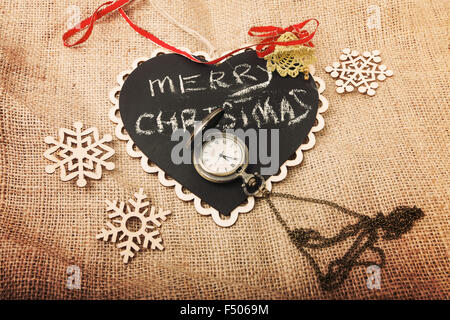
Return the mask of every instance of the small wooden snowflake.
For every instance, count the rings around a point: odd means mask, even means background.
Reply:
[[[337,93],[352,92],[356,87],[360,93],[371,96],[375,95],[378,84],[377,80],[382,81],[386,79],[386,77],[393,75],[393,71],[387,69],[386,65],[380,65],[381,59],[379,50],[375,50],[371,52],[367,51],[363,52],[361,56],[358,51],[345,48],[340,58],[341,62],[334,62],[331,66],[327,66],[324,70],[334,78],[339,78],[336,82],[337,87],[336,89]]]
[[[94,127],[82,131],[83,124],[79,122],[74,123],[75,130],[59,128],[59,140],[49,136],[45,137],[45,142],[53,146],[45,151],[44,157],[55,163],[45,167],[45,171],[50,174],[55,172],[56,168],[60,168],[60,176],[62,181],[67,181],[76,178],[78,187],[82,187],[86,186],[87,182],[86,178],[96,179],[100,179],[102,174],[102,165],[108,170],[113,170],[115,166],[114,163],[106,161],[116,152],[104,143],[109,142],[113,139],[109,134],[100,139],[98,129]]]
[[[123,256],[123,262],[128,263],[129,259],[133,257],[135,253],[140,250],[141,242],[144,249],[150,245],[151,250],[163,250],[162,239],[157,228],[161,226],[161,222],[166,220],[167,216],[172,213],[167,210],[157,209],[153,206],[150,207],[142,188],[134,196],[136,200],[130,198],[126,206],[125,203],[116,201],[113,202],[106,200],[108,206],[107,211],[112,212],[108,215],[112,222],[107,222],[107,228],[102,229],[100,233],[96,235],[97,239],[106,241],[115,242],[119,241],[116,247],[124,249],[119,254]]]

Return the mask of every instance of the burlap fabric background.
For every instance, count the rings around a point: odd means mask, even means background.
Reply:
[[[367,290],[365,268],[356,268],[340,289],[323,293],[310,266],[295,248],[265,202],[258,202],[251,213],[241,215],[235,226],[225,229],[217,227],[211,219],[195,212],[192,203],[183,203],[172,191],[160,185],[156,176],[144,173],[137,161],[127,156],[124,142],[114,140],[116,170],[105,172],[102,180],[91,182],[87,188],[78,188],[74,182],[62,183],[57,176],[44,173],[47,162],[42,156],[47,147],[43,137],[56,134],[59,127],[71,127],[74,120],[98,127],[102,134],[113,133],[113,126],[107,115],[110,105],[108,95],[118,73],[128,68],[137,57],[147,56],[157,47],[135,33],[117,13],[98,22],[90,41],[72,50],[62,46],[61,35],[66,29],[69,5],[79,5],[83,18],[91,13],[102,1],[15,1],[1,0],[0,9],[4,18],[0,23],[0,121],[1,136],[0,177],[0,298],[160,298],[266,298],[270,299],[353,298],[449,298],[448,244],[449,240],[449,83],[448,29],[450,8],[447,1],[158,1],[159,5],[181,22],[199,31],[222,52],[251,41],[245,32],[253,25],[286,26],[314,16],[322,23],[314,41],[318,49],[318,73],[327,83],[325,94],[331,104],[325,115],[326,128],[318,134],[316,147],[306,153],[302,165],[290,170],[286,180],[274,186],[277,191],[331,200],[372,216],[378,211],[387,213],[398,205],[418,205],[427,215],[399,240],[380,243],[387,256],[387,266],[382,271],[381,290]],[[95,235],[107,222],[104,199],[126,199],[143,186],[154,204],[171,209],[173,214],[162,228],[166,251],[141,251],[128,265],[124,265],[115,245],[96,240]],[[322,69],[336,60],[345,46],[361,51],[380,49],[384,63],[396,73],[381,84],[375,97],[369,98],[360,94],[337,95],[333,81]],[[328,209],[313,205],[283,202],[277,198],[277,204],[291,227],[312,227],[329,236],[351,221]],[[176,46],[185,46],[193,50],[206,49],[198,41],[182,32],[152,10],[149,1],[137,0],[125,10],[141,26]],[[82,272],[82,290],[66,290],[67,266],[77,264]],[[373,4],[380,5],[382,29],[367,29],[367,8]],[[341,247],[315,253],[323,266],[343,252]]]

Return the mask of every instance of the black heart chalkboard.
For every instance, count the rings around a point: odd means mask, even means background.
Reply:
[[[194,120],[200,121],[215,108],[221,106],[225,109],[225,115],[218,125],[218,129],[236,128],[247,129],[279,129],[279,167],[292,155],[305,140],[314,123],[318,109],[319,96],[312,76],[306,81],[302,75],[295,78],[279,76],[277,72],[271,73],[266,70],[266,61],[257,57],[255,51],[246,51],[228,59],[220,65],[211,66],[195,63],[182,56],[175,54],[165,54],[157,56],[141,64],[128,76],[121,89],[119,101],[119,109],[124,126],[130,137],[145,155],[168,175],[224,215],[229,215],[231,211],[245,201],[246,197],[241,188],[241,180],[223,184],[216,184],[203,179],[195,170],[192,164],[174,164],[171,158],[171,150],[179,141],[171,141],[171,135],[174,129],[183,128],[192,132]],[[248,172],[258,171],[265,166],[258,162],[249,166]]]

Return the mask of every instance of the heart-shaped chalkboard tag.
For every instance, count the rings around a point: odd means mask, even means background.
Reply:
[[[320,113],[326,110],[328,103],[320,93],[324,90],[323,80],[312,76],[307,80],[302,76],[293,78],[266,71],[266,60],[259,58],[253,49],[234,55],[219,65],[206,65],[193,62],[180,55],[158,51],[150,59],[137,59],[133,69],[120,74],[118,80],[120,86],[113,89],[110,96],[114,105],[109,116],[117,124],[116,134],[120,139],[128,141],[127,151],[132,157],[142,157],[141,165],[148,172],[158,172],[159,179],[164,185],[175,187],[178,196],[184,200],[194,200],[197,211],[203,214],[212,214],[215,222],[223,226],[232,225],[240,212],[249,212],[253,207],[254,199],[245,195],[241,187],[241,181],[219,184],[208,181],[201,177],[190,163],[175,164],[172,158],[172,150],[181,141],[170,139],[175,129],[193,130],[195,121],[200,121],[217,107],[223,107],[225,111],[224,117],[217,125],[218,130],[234,129],[255,130],[259,146],[264,138],[272,145],[278,144],[278,148],[270,148],[264,157],[259,157],[249,165],[248,172],[263,172],[270,190],[271,183],[283,180],[287,173],[286,166],[298,165],[302,159],[302,151],[310,148],[315,144],[314,133],[323,128],[324,122]],[[272,129],[277,129],[278,135],[271,135]]]

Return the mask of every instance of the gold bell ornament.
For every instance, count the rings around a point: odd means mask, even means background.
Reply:
[[[286,46],[276,45],[274,51],[263,58],[267,61],[267,70],[272,72],[276,70],[283,78],[287,75],[293,77],[297,77],[299,73],[303,73],[305,81],[309,79],[309,66],[315,62],[316,62],[315,49],[311,47],[303,45]],[[285,42],[299,40],[299,39],[293,32],[284,32],[277,40],[277,42]]]

